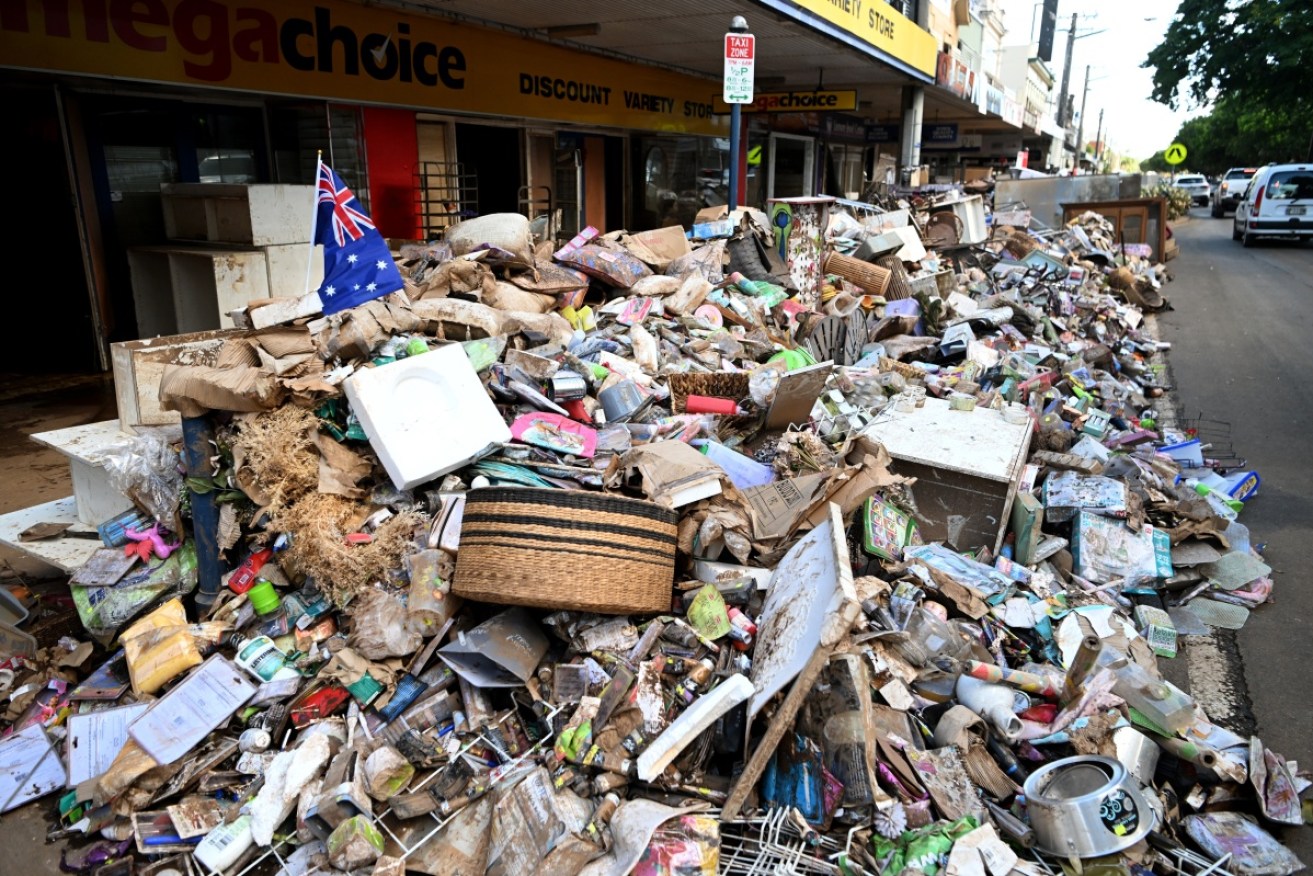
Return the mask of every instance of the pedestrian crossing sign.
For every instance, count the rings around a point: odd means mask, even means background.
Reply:
[[[1168,164],[1173,165],[1178,165],[1185,161],[1187,154],[1187,149],[1185,145],[1179,142],[1174,142],[1165,152],[1165,159]]]

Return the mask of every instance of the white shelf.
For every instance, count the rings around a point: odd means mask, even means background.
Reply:
[[[73,529],[79,531],[95,531],[78,521],[76,499],[72,496],[0,515],[0,543],[70,574],[80,568],[103,543],[98,539],[65,537],[29,542],[21,542],[18,534],[37,523],[71,523]]]

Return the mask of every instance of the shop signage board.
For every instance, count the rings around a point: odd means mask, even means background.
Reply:
[[[856,90],[806,90],[798,91],[756,93],[753,99],[742,107],[742,113],[849,112],[857,110],[858,100]],[[717,100],[714,108],[717,113],[729,113],[729,104],[723,100]]]
[[[883,53],[933,78],[937,70],[938,43],[936,38],[886,3],[847,0],[766,0],[767,6],[804,21],[815,16],[868,44]]]
[[[726,33],[724,37],[724,57],[722,95],[723,102],[727,104],[751,104],[753,100],[755,57],[755,35],[746,33]]]
[[[154,0],[147,4],[90,2],[48,3],[41,0],[13,0],[0,5],[0,67],[4,67],[371,104],[530,118],[601,126],[726,136],[729,121],[713,112],[714,81],[458,22],[336,0],[281,0],[276,4],[253,4],[230,0]]]

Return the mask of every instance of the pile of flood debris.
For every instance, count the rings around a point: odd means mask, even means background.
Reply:
[[[105,545],[68,584],[84,634],[44,643],[6,625],[2,811],[39,799],[68,843],[63,868],[84,873],[337,872],[388,874],[1039,873],[1083,867],[1277,876],[1301,866],[1267,828],[1302,823],[1295,764],[1215,724],[1158,670],[1184,636],[1237,626],[1272,593],[1271,573],[1238,517],[1259,486],[1256,473],[1210,459],[1206,435],[1160,415],[1164,347],[1145,326],[1145,312],[1163,308],[1164,267],[1116,245],[1108,220],[1089,212],[1062,229],[1031,229],[960,195],[881,208],[817,198],[784,203],[784,220],[749,209],[708,213],[695,226],[537,242],[523,216],[482,216],[397,256],[406,290],[325,317],[277,298],[244,309],[208,364],[170,364],[159,379],[160,403],[182,415],[182,428],[144,429],[108,451],[106,464],[135,508],[99,527]]]

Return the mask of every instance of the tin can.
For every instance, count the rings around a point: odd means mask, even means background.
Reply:
[[[583,376],[575,371],[567,370],[560,370],[550,378],[548,386],[548,395],[551,400],[556,402],[571,401],[583,399],[587,393],[587,384]]]

